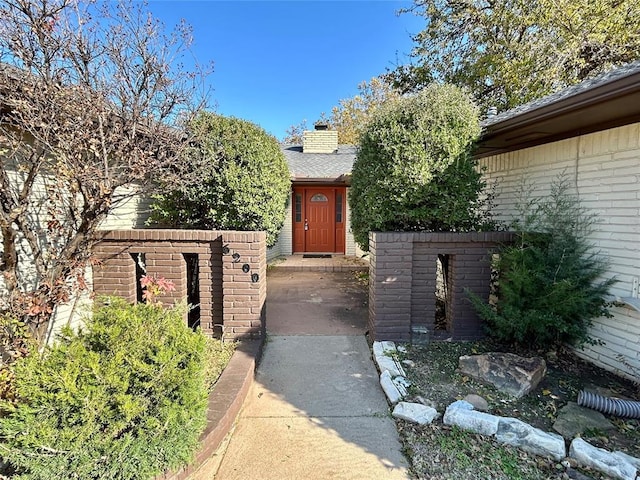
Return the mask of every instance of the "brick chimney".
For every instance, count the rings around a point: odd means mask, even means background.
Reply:
[[[338,147],[338,132],[336,131],[328,130],[328,125],[325,123],[315,124],[315,131],[303,131],[303,153],[334,153]]]

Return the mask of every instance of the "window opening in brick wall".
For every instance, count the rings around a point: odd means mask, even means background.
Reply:
[[[144,253],[131,253],[130,255],[135,265],[135,274],[136,296],[136,303],[144,303],[143,288],[141,282],[142,277],[146,274],[146,257]]]
[[[186,271],[187,301],[189,306],[188,319],[188,324],[189,328],[195,329],[200,326],[200,312],[199,279],[199,259],[197,254],[186,253],[182,254],[186,264]]]
[[[435,298],[436,302],[434,324],[434,328],[436,332],[446,332],[450,331],[450,320],[448,317],[448,307],[449,299],[448,282],[449,262],[450,256],[445,254],[438,254],[436,262],[436,281]]]
[[[490,281],[489,300],[488,302],[492,307],[497,308],[498,297],[499,293],[499,272],[498,267],[500,260],[500,255],[496,253],[492,254],[490,276]]]

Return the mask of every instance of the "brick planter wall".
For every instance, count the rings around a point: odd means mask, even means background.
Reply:
[[[118,230],[102,232],[101,240],[94,248],[94,255],[100,262],[93,267],[93,278],[94,292],[99,295],[117,295],[133,303],[137,297],[136,263],[134,259],[137,254],[145,254],[146,274],[172,280],[176,289],[159,299],[166,304],[187,300],[187,268],[184,254],[196,254],[198,258],[200,309],[200,324],[203,331],[210,336],[221,330],[223,340],[257,339],[264,336],[265,327],[266,273],[266,236],[264,232],[250,232],[142,229],[138,230]]]
[[[370,253],[369,318],[369,332],[374,340],[387,340],[418,343],[432,339],[474,340],[483,337],[482,321],[476,314],[463,290],[468,289],[486,300],[489,296],[491,269],[491,256],[502,244],[512,241],[513,234],[506,232],[436,233],[391,232],[371,232],[369,237]],[[449,293],[446,306],[448,324],[446,330],[435,329],[437,260],[439,254],[448,256],[449,265],[447,281]]]

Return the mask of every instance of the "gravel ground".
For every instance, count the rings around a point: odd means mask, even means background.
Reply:
[[[516,400],[457,372],[458,358],[463,355],[506,350],[488,342],[434,342],[425,347],[410,347],[402,358],[415,362],[414,366],[405,368],[412,385],[409,399],[432,405],[442,413],[450,403],[471,393],[483,396],[489,403],[489,412],[496,415],[518,418],[540,429],[551,432],[558,412],[569,401],[576,401],[578,392],[584,388],[596,389],[609,395],[638,400],[640,396],[640,387],[584,362],[568,351],[555,352],[546,356],[548,371],[547,375],[537,388],[524,398]],[[497,479],[511,479],[535,480],[571,478],[581,480],[606,478],[594,471],[579,468],[569,462],[557,462],[497,444],[489,438],[444,425],[441,418],[431,425],[421,426],[398,420],[397,424],[407,457],[411,460],[413,477],[421,479],[454,479],[458,480]],[[619,450],[640,458],[640,421],[608,417],[616,427],[615,433],[594,431],[584,432],[583,438],[594,445],[611,450]],[[535,352],[513,352],[527,357]]]

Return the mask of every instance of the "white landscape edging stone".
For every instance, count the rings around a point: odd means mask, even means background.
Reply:
[[[387,356],[376,356],[375,359],[380,371],[383,372],[388,370],[392,377],[402,376],[406,375],[405,374],[404,370],[400,367],[398,363],[394,358]]]
[[[449,405],[446,410],[442,421],[447,425],[454,425],[466,430],[469,430],[481,434],[490,436],[495,434],[498,429],[499,417],[489,414],[483,412],[475,411],[473,405],[463,400],[459,400]]]
[[[388,369],[392,377],[402,376],[403,377],[407,375],[397,358],[397,350],[394,342],[386,341],[384,342],[374,342],[373,349],[374,358],[381,373]]]
[[[380,383],[383,390],[387,398],[391,404],[395,404],[401,400],[403,396],[398,389],[393,380],[389,371],[384,370],[380,376]]]
[[[579,464],[596,469],[613,478],[624,480],[635,480],[638,472],[637,468],[626,458],[628,456],[619,452],[612,453],[604,449],[599,448],[592,445],[580,438],[575,438],[571,443],[569,456],[575,459]]]
[[[373,344],[373,352],[375,357],[382,356],[387,354],[392,355],[396,354],[397,350],[394,342],[390,341],[384,341],[380,342],[376,340]]]
[[[396,405],[391,416],[423,425],[432,423],[434,419],[438,417],[439,414],[436,409],[422,404],[405,402],[401,402]]]
[[[395,343],[390,341],[373,342],[373,353],[374,359],[381,373],[380,378],[380,383],[385,394],[391,404],[395,404],[407,395],[407,389],[411,384],[405,377],[406,373],[397,359],[397,351]]]
[[[444,415],[443,422],[448,425],[452,425],[484,435],[494,436],[498,442],[514,446],[534,454],[560,460],[566,456],[566,447],[563,438],[559,435],[545,432],[515,418],[506,418],[476,411],[471,403],[463,400],[459,400],[449,405]]]
[[[619,457],[626,461],[635,467],[638,471],[639,474],[640,472],[640,458],[633,457],[623,452],[617,451],[613,451],[612,455]]]
[[[499,417],[498,429],[495,436],[497,441],[501,443],[517,447],[523,450],[540,456],[552,458],[557,461],[561,460],[566,457],[566,447],[564,439],[561,435],[546,432],[536,428],[518,419]]]

